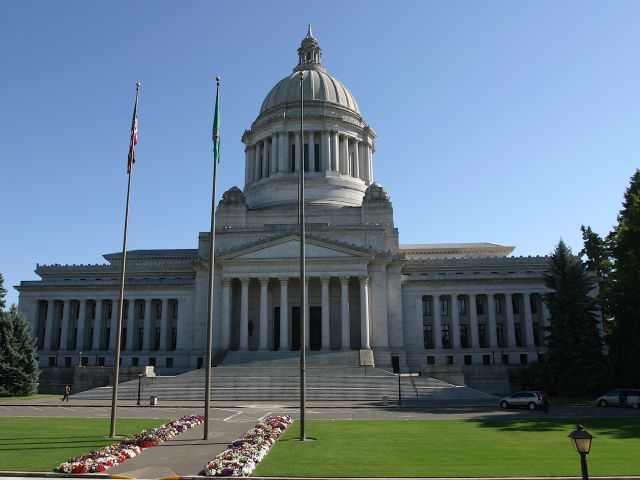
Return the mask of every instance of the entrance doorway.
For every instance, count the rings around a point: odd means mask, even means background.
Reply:
[[[322,308],[317,306],[315,307],[310,307],[309,325],[310,325],[309,337],[311,350],[320,350],[322,345],[322,329],[321,324]],[[292,350],[296,351],[300,349],[300,307],[292,307]]]

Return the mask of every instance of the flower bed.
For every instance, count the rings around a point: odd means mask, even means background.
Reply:
[[[120,443],[106,446],[78,457],[73,458],[62,464],[54,470],[64,473],[89,473],[102,472],[111,467],[122,463],[128,459],[140,454],[143,450],[160,444],[185,431],[204,422],[204,417],[197,415],[189,415],[171,421],[157,428],[144,431],[131,437],[124,439]]]
[[[227,449],[219,454],[203,469],[202,474],[206,476],[247,476],[251,474],[257,465],[264,457],[270,448],[293,421],[290,416],[271,416],[259,423],[240,438],[229,445]]]

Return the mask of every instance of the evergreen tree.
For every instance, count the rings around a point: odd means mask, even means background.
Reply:
[[[579,256],[586,256],[586,265],[588,270],[592,271],[597,275],[599,291],[598,296],[598,302],[605,318],[604,326],[608,324],[611,317],[610,306],[610,276],[612,269],[612,261],[610,255],[610,247],[608,239],[604,239],[601,237],[589,227],[582,225],[581,230],[584,244]]]
[[[15,304],[7,311],[3,310],[5,304],[4,297],[6,292],[0,283],[0,326],[0,396],[30,395],[36,392],[39,373],[38,367],[36,343],[31,337],[30,327],[26,320],[17,310]]]
[[[618,216],[618,224],[609,236],[614,263],[611,275],[611,290],[610,294],[612,326],[608,339],[610,350],[610,361],[619,386],[636,386],[640,384],[640,170],[637,170],[631,179],[630,185],[624,196],[623,207]]]
[[[3,283],[4,283],[3,275],[0,272],[0,312],[4,311],[6,307],[6,303],[5,298],[7,291],[4,287]]]
[[[605,362],[602,350],[603,345],[597,322],[598,303],[590,294],[595,280],[588,273],[581,259],[573,254],[568,246],[561,239],[549,259],[549,270],[544,276],[545,285],[552,291],[543,298],[549,309],[550,319],[547,340],[548,348],[544,370],[548,390],[559,395],[576,395],[593,393],[601,389],[605,376]]]

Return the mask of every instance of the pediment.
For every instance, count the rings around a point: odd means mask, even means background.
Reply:
[[[300,246],[299,237],[292,235],[287,236],[287,237],[265,242],[261,244],[238,250],[221,256],[221,260],[255,261],[268,260],[294,260],[299,258]],[[358,250],[324,240],[320,240],[312,238],[307,238],[306,247],[306,255],[307,259],[315,259],[338,260],[369,258],[370,254],[364,251]]]

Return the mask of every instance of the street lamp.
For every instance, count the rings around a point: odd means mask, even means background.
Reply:
[[[585,430],[582,425],[576,425],[576,429],[568,435],[580,457],[582,476],[582,480],[588,480],[588,473],[586,460],[586,456],[589,452],[593,436]]]
[[[140,400],[141,394],[141,382],[143,375],[142,373],[139,373],[138,376],[139,381],[138,386],[137,405],[140,406],[141,404]]]

